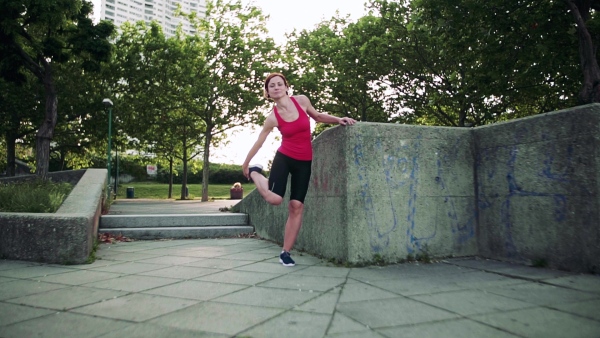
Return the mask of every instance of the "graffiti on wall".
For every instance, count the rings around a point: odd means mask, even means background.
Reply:
[[[567,198],[565,194],[524,189],[520,181],[533,179],[533,177],[517,177],[515,166],[518,158],[519,150],[519,145],[514,145],[482,150],[477,159],[477,170],[483,174],[481,177],[488,183],[496,179],[497,174],[505,174],[505,189],[499,191],[487,192],[483,181],[478,183],[479,197],[478,203],[480,211],[484,213],[486,209],[496,209],[496,204],[500,204],[498,224],[502,226],[503,230],[504,252],[508,258],[519,258],[519,250],[514,242],[513,234],[516,219],[520,216],[514,211],[514,204],[519,197],[537,197],[552,198],[554,205],[552,212],[552,218],[557,222],[564,222],[567,216]],[[572,184],[570,177],[573,170],[573,147],[568,145],[566,149],[566,158],[561,158],[562,171],[557,171],[555,161],[558,151],[556,144],[548,144],[545,150],[542,163],[533,163],[533,173],[541,180],[540,184],[548,188],[555,189],[557,182]],[[508,157],[504,165],[496,166],[501,164],[498,153],[505,153],[508,152]],[[519,140],[518,132],[514,137]],[[534,159],[528,158],[528,162]],[[539,166],[536,171],[535,165]],[[503,190],[507,193],[502,194]]]
[[[420,181],[420,165],[422,161],[419,150],[422,146],[422,136],[420,135],[413,141],[395,145],[390,149],[386,149],[391,144],[384,144],[380,136],[369,140],[370,144],[367,146],[361,134],[358,139],[354,148],[354,163],[357,168],[360,196],[363,201],[366,222],[368,227],[370,246],[373,252],[380,252],[392,245],[402,245],[402,243],[392,243],[391,236],[398,231],[405,231],[406,237],[405,247],[408,254],[423,250],[430,240],[434,239],[438,232],[438,221],[426,229],[416,229],[418,225],[417,212],[418,189]],[[455,204],[447,190],[444,167],[451,166],[453,161],[457,160],[460,147],[453,147],[454,151],[440,156],[437,160],[437,175],[435,179],[445,201],[444,205],[448,208],[447,215],[450,221],[453,233],[457,241],[461,244],[474,237],[475,231],[475,212],[471,212],[471,217],[467,220],[461,220]],[[398,191],[406,193],[406,197],[398,198]],[[370,163],[375,158],[381,158],[381,163]],[[420,233],[427,229],[427,234],[419,236],[416,230]],[[368,170],[374,166],[377,170]],[[449,220],[439,221],[445,224]],[[384,180],[383,185],[381,181],[382,176]]]
[[[461,139],[456,139],[454,144],[450,147],[448,152],[441,154],[436,153],[437,158],[436,162],[437,170],[437,174],[435,180],[441,191],[440,193],[444,200],[444,205],[448,205],[446,214],[450,220],[452,234],[458,244],[463,244],[475,237],[475,229],[477,214],[475,209],[465,214],[459,214],[455,201],[448,192],[447,179],[446,171],[457,161],[459,161],[459,150],[461,150]]]

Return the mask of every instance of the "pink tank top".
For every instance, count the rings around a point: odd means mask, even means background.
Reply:
[[[300,106],[294,98],[290,97],[295,106],[298,111],[299,115],[297,119],[291,122],[287,122],[282,119],[278,112],[277,107],[274,107],[274,111],[278,122],[278,126],[283,138],[282,143],[278,150],[281,153],[294,159],[306,161],[312,160],[312,150],[310,124],[310,120],[308,115]]]

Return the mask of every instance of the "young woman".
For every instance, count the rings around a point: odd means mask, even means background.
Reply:
[[[264,95],[275,102],[275,107],[266,120],[257,140],[249,152],[243,164],[244,175],[250,180],[254,182],[258,191],[267,203],[274,205],[281,205],[286,190],[288,175],[291,174],[291,184],[290,201],[288,207],[288,216],[285,227],[283,249],[280,255],[280,262],[285,266],[294,266],[295,264],[289,253],[295,242],[301,227],[304,205],[304,201],[310,181],[312,158],[312,150],[310,124],[309,116],[317,122],[345,125],[352,125],[357,121],[347,117],[341,118],[317,112],[307,97],[302,95],[294,96],[288,96],[289,85],[285,76],[279,73],[273,73],[266,77],[264,85]],[[268,135],[277,126],[282,135],[282,143],[273,159],[270,175],[268,179],[262,175],[262,165],[248,165],[263,144]]]

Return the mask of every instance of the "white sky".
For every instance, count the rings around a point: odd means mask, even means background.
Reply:
[[[297,0],[293,1],[261,0],[241,0],[245,4],[252,4],[262,9],[263,13],[270,16],[267,25],[271,37],[279,44],[285,43],[285,33],[291,33],[295,28],[299,31],[306,29],[310,30],[322,21],[333,17],[337,10],[343,16],[349,14],[352,19],[356,20],[365,14],[364,3],[368,0]],[[234,164],[242,164],[248,152],[257,138],[260,127],[258,126],[253,129],[249,128],[240,129],[229,137],[229,144],[211,149],[211,162]],[[269,137],[259,152],[251,162],[266,165],[272,158],[281,141],[275,140],[279,133],[274,132]],[[95,17],[99,18],[101,0],[91,0],[95,8]]]

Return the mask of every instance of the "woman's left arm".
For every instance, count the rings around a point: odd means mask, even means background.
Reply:
[[[315,110],[310,101],[305,95],[300,95],[296,97],[299,104],[304,107],[307,114],[317,122],[325,123],[329,124],[352,125],[357,122],[354,119],[347,117],[342,118],[330,115],[324,113],[320,113]]]

